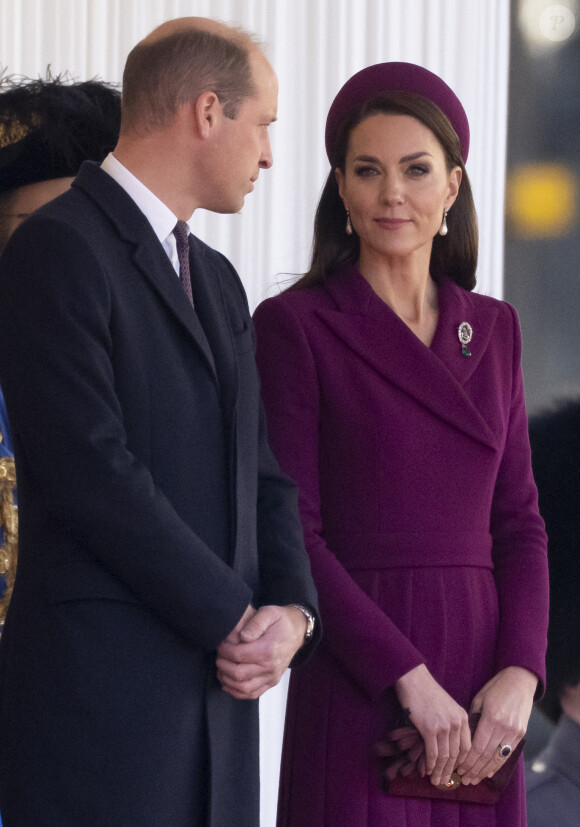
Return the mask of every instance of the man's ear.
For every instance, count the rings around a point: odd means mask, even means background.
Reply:
[[[214,92],[210,91],[201,94],[196,100],[192,102],[195,127],[199,135],[203,139],[207,139],[211,133],[222,113],[221,105],[217,96]]]

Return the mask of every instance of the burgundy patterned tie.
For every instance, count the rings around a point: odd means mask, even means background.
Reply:
[[[179,220],[176,225],[173,231],[176,241],[177,251],[180,270],[180,280],[185,291],[192,305],[193,305],[193,299],[190,274],[189,261],[189,245],[188,240],[189,232],[189,228],[186,222]]]

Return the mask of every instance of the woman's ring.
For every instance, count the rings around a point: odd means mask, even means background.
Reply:
[[[501,743],[498,748],[500,757],[503,759],[507,759],[510,755],[512,751],[512,746],[508,744],[501,745]]]

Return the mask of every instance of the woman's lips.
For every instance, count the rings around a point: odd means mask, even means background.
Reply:
[[[401,228],[409,224],[410,220],[406,219],[384,218],[378,218],[374,220],[378,225],[386,229],[392,230],[396,230]]]

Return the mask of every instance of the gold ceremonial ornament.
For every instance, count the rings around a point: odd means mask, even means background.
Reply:
[[[17,561],[18,523],[18,510],[14,500],[14,493],[16,485],[15,463],[12,457],[1,457],[0,462],[0,529],[2,536],[2,544],[0,548],[0,573],[6,581],[6,588],[0,600],[0,629],[4,622],[14,583]]]
[[[0,149],[19,142],[23,139],[30,133],[31,127],[22,123],[15,118],[0,123]],[[39,122],[39,118],[33,118],[33,123]]]

